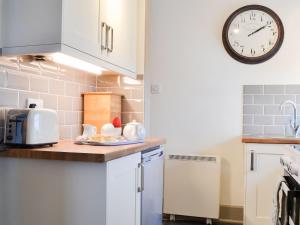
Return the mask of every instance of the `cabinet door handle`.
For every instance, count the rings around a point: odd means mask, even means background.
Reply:
[[[138,188],[138,192],[143,192],[144,190],[144,166],[141,162],[140,166],[141,168],[141,186]]]
[[[101,50],[107,50],[107,27],[108,27],[106,23],[104,22],[102,22],[101,25]],[[105,31],[105,35],[104,33]]]
[[[105,49],[108,53],[109,51],[109,32],[111,29],[111,28],[108,24],[106,27],[106,35],[105,33],[106,39],[105,43],[106,47]]]
[[[110,47],[108,47],[107,51],[111,53],[112,51],[113,53],[113,49],[114,45],[113,46],[114,38],[114,30],[111,26],[110,29],[111,33],[110,37],[111,41],[110,39]]]
[[[250,165],[250,171],[254,171],[254,151],[250,151],[252,152],[249,154],[251,154]]]

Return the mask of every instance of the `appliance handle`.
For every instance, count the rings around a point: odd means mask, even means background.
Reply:
[[[164,155],[164,151],[159,151],[161,152],[158,152],[154,154],[148,156],[144,158],[143,162],[145,163],[149,163],[149,162],[163,158],[165,154]]]
[[[251,155],[250,164],[250,171],[254,171],[254,151],[252,150],[250,154]]]
[[[281,188],[284,193],[288,196],[290,191],[289,187],[287,186],[286,182],[282,182],[282,187]]]
[[[141,185],[138,189],[138,192],[143,192],[144,190],[144,183],[145,179],[143,178],[145,178],[144,171],[145,173],[144,166],[141,162],[139,165],[139,166],[141,169]]]
[[[149,156],[151,158],[162,158],[160,157],[164,156],[164,152],[162,151],[160,152],[159,152]]]
[[[289,223],[289,225],[295,225],[295,223],[294,223],[292,218],[290,216],[288,217]]]

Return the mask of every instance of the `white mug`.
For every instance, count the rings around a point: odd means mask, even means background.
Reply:
[[[90,137],[95,136],[97,132],[97,127],[89,124],[83,124],[83,128],[84,128],[82,136],[87,138]]]

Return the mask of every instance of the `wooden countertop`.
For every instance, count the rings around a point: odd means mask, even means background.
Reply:
[[[142,152],[143,150],[165,144],[166,143],[165,139],[161,138],[146,138],[145,142],[140,144],[136,144],[119,146],[101,146],[79,145],[76,144],[72,141],[61,141],[57,144],[52,147],[32,148],[10,148],[6,151],[0,152],[0,157],[26,158],[33,159],[56,160],[74,161],[91,162],[105,162],[122,157],[139,152]]]
[[[242,140],[243,143],[254,143],[271,144],[300,144],[300,138],[290,137],[270,137],[256,136],[258,137],[252,136],[248,136],[250,137],[243,137]]]

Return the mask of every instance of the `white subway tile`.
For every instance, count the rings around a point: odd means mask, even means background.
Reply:
[[[49,89],[49,83],[48,79],[41,78],[35,77],[31,77],[30,82],[30,87],[31,91],[35,91],[40,92],[48,93]]]
[[[0,90],[0,106],[19,107],[18,106],[18,92],[13,90],[1,89]]]
[[[52,94],[60,95],[64,95],[65,90],[64,81],[60,80],[58,80],[50,79],[49,82],[49,93]]]
[[[56,95],[42,94],[40,94],[40,98],[44,101],[44,108],[48,108],[50,109],[57,110],[58,108],[58,99]]]
[[[27,74],[23,74],[20,72],[13,71],[9,71],[7,75],[7,87],[10,88],[21,90],[29,90],[29,78]]]
[[[72,97],[59,96],[58,99],[58,110],[61,110],[72,111]]]
[[[80,86],[78,84],[66,82],[65,85],[65,95],[67,96],[78,97],[80,94]]]

